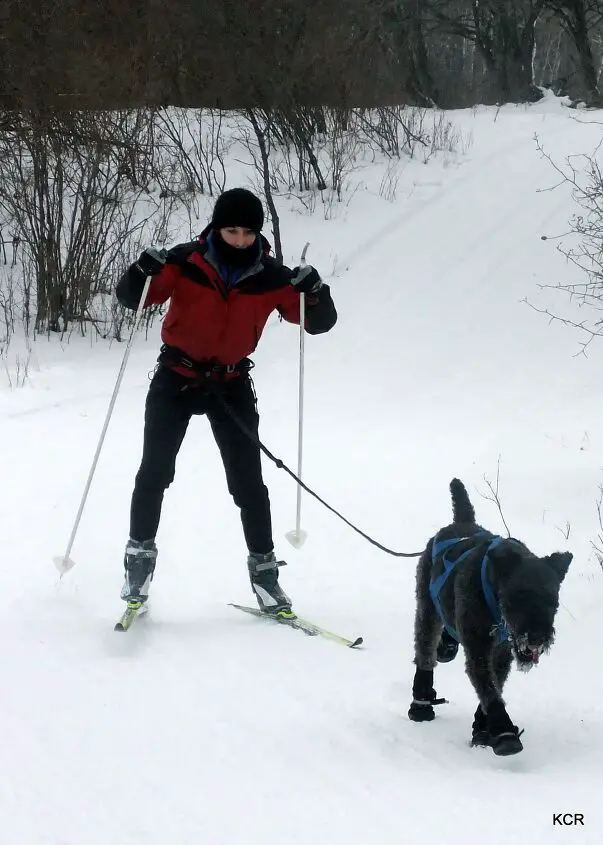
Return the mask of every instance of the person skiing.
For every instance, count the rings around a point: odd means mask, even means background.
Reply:
[[[254,363],[247,357],[255,350],[269,316],[276,311],[288,322],[300,325],[300,293],[306,294],[305,331],[311,335],[327,332],[335,325],[338,316],[328,287],[312,265],[289,269],[270,256],[271,246],[263,235],[264,213],[261,200],[247,189],[237,188],[223,192],[216,200],[211,221],[196,240],[160,252],[148,247],[120,278],[116,290],[117,300],[128,309],[138,308],[147,277],[152,276],[144,307],[170,302],[161,330],[162,347],[146,399],[142,456],[131,500],[129,537],[124,554],[125,578],[120,597],[130,603],[146,603],[157,560],[156,538],[165,489],[174,481],[176,459],[192,415],[206,414],[223,461],[229,491],[238,507],[248,552],[247,565],[251,585],[261,611],[292,616],[291,601],[279,584],[279,563],[274,552],[269,495],[262,476],[261,457],[257,440],[259,419],[256,395],[249,372]]]

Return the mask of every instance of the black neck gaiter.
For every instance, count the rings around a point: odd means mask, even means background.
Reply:
[[[259,241],[258,236],[251,246],[244,248],[240,248],[234,247],[228,244],[223,240],[218,231],[214,230],[212,234],[212,244],[217,255],[219,262],[225,264],[230,267],[242,270],[249,268],[259,259],[260,255]]]

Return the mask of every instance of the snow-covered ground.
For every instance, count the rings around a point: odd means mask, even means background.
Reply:
[[[227,602],[250,602],[242,534],[206,419],[194,419],[180,455],[176,481],[165,497],[151,615],[126,635],[115,634],[132,484],[140,456],[144,395],[159,346],[158,330],[136,341],[73,551],[77,566],[59,582],[51,557],[65,550],[124,349],[77,338],[64,347],[42,339],[34,345],[25,386],[11,391],[16,353],[9,349],[0,397],[3,564],[0,568],[0,844],[7,845],[278,845],[285,842],[324,845],[429,843],[600,842],[603,835],[603,688],[600,652],[603,573],[590,547],[599,530],[596,505],[603,476],[602,347],[595,342],[583,356],[578,333],[544,317],[521,300],[571,315],[565,296],[538,285],[583,280],[543,235],[562,234],[575,207],[565,186],[547,191],[559,179],[536,148],[535,134],[555,161],[593,150],[600,139],[600,113],[574,113],[552,98],[530,107],[481,108],[449,114],[467,142],[464,152],[401,163],[395,203],[378,196],[385,164],[368,165],[351,176],[352,196],[333,219],[302,214],[293,201],[280,203],[286,260],[294,264],[306,239],[312,243],[308,256],[330,281],[340,317],[331,334],[307,339],[304,480],[381,544],[414,552],[451,516],[448,483],[454,475],[465,481],[483,525],[504,532],[497,508],[485,498],[500,461],[500,498],[509,529],[539,554],[568,549],[575,555],[562,590],[555,647],[535,672],[512,674],[505,692],[510,715],[524,730],[524,753],[506,760],[468,746],[475,697],[459,660],[436,670],[436,689],[449,700],[431,724],[412,724],[407,717],[413,668],[414,561],[390,557],[369,544],[311,499],[303,498],[304,547],[296,552],[283,537],[295,522],[295,484],[266,461],[278,552],[290,562],[281,577],[299,613],[346,635],[363,634],[366,648],[356,652],[239,614]],[[298,330],[274,320],[254,358],[264,441],[273,452],[295,468]],[[583,812],[585,825],[558,831],[552,815]],[[240,172],[232,168],[228,186],[237,184]]]

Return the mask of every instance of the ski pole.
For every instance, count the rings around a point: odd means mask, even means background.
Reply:
[[[300,291],[300,329],[299,352],[299,379],[298,402],[298,463],[297,476],[301,481],[302,475],[303,435],[303,416],[304,382],[305,340],[305,294]],[[296,526],[294,530],[287,532],[286,537],[293,547],[299,549],[307,539],[307,533],[301,529],[301,505],[302,487],[298,483],[297,488],[296,517]],[[308,241],[303,248],[300,260],[300,267],[306,267],[306,255],[309,245]]]
[[[147,296],[152,277],[150,274],[146,279],[131,331],[113,392],[93,459],[91,467],[77,513],[74,525],[65,552],[63,556],[54,556],[53,561],[62,576],[74,566],[75,562],[70,556],[81,518],[99,457],[121,384],[123,378],[135,335]]]

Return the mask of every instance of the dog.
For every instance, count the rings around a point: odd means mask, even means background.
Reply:
[[[489,747],[498,755],[516,754],[523,749],[520,732],[507,713],[502,693],[513,659],[520,670],[529,671],[551,647],[555,637],[554,621],[558,607],[560,587],[573,557],[570,552],[557,552],[542,558],[536,556],[519,540],[494,535],[475,522],[475,512],[463,483],[455,477],[450,484],[454,521],[430,539],[417,564],[414,638],[416,667],[412,690],[413,699],[407,716],[417,722],[434,720],[434,706],[446,702],[438,697],[433,686],[433,675],[437,662],[446,662],[456,653],[449,643],[458,641],[465,651],[466,671],[479,700],[472,727],[471,745]]]

